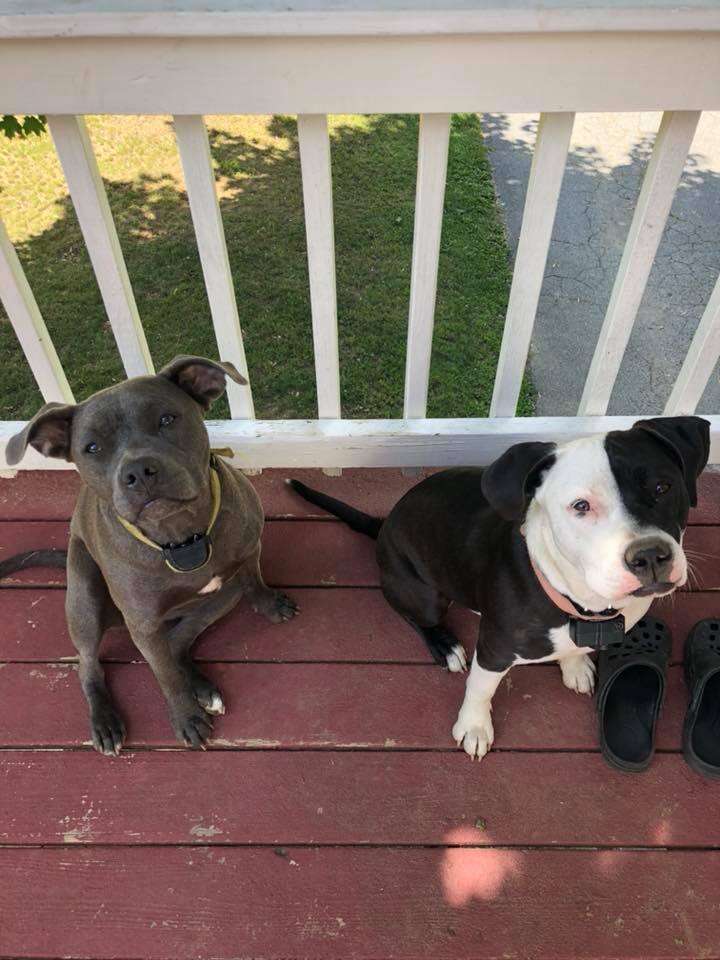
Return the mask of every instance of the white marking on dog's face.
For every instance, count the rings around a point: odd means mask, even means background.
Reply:
[[[684,584],[687,576],[687,563],[681,545],[666,532],[656,527],[642,526],[627,510],[611,468],[604,442],[604,435],[572,441],[557,448],[554,462],[546,472],[528,508],[525,529],[529,552],[554,587],[591,609],[600,609],[605,606],[620,607],[634,599],[633,592],[641,588],[641,580],[625,565],[625,553],[633,542],[646,538],[659,539],[673,558],[669,576],[676,587]]]

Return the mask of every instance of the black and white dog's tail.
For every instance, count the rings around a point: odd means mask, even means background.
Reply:
[[[26,551],[10,557],[0,563],[0,580],[12,574],[31,567],[67,568],[67,551],[52,548]]]
[[[291,479],[286,482],[307,501],[334,515],[343,521],[353,530],[375,539],[377,539],[384,520],[365,513],[337,499],[315,490],[296,480]]]

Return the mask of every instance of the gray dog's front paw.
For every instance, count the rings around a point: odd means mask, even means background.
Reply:
[[[104,703],[98,705],[92,710],[90,720],[93,748],[103,755],[112,757],[119,755],[126,733],[123,721],[111,703]]]
[[[213,727],[211,718],[199,704],[193,699],[192,703],[171,709],[171,722],[177,738],[184,745],[193,749],[205,749],[206,742],[211,735]]]
[[[295,601],[280,591],[271,591],[262,601],[254,605],[254,609],[263,615],[269,620],[274,623],[281,623],[289,620],[299,613],[299,608]]]

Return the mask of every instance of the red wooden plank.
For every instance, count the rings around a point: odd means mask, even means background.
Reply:
[[[263,571],[267,582],[282,586],[302,585],[315,586],[377,586],[378,573],[374,555],[375,546],[373,541],[352,531],[343,524],[312,521],[274,521],[266,524],[263,539]],[[68,537],[68,523],[55,521],[0,522],[0,561],[21,551],[52,547],[66,548]],[[31,568],[8,577],[4,583],[45,584],[64,583],[63,571]]]
[[[389,844],[531,845],[720,846],[712,811],[717,805],[718,786],[693,774],[678,755],[658,755],[649,772],[641,777],[626,776],[608,768],[599,755],[578,753],[491,753],[478,769],[461,754],[265,751],[192,754],[172,751],[127,753],[111,763],[94,753],[74,752],[0,751],[0,842],[4,844],[73,843],[132,844]]]
[[[70,520],[80,486],[80,478],[75,470],[40,470],[38,471],[20,471],[13,479],[0,479],[0,520]]]
[[[279,854],[274,849],[102,848],[73,847],[61,849],[5,849],[0,852],[2,926],[0,930],[0,953],[10,955],[116,958],[141,955],[152,960],[246,957],[281,958],[426,958],[434,960],[530,956],[538,958],[717,957],[720,953],[720,852],[518,850],[484,849],[292,848]]]
[[[195,659],[207,661],[270,661],[283,662],[324,661],[378,661],[432,663],[426,646],[414,631],[391,609],[378,589],[327,589],[295,588],[291,592],[301,609],[300,615],[279,626],[270,623],[242,603],[227,617],[207,630],[195,647]],[[4,626],[0,634],[0,662],[15,660],[45,662],[75,657],[75,652],[68,636],[64,612],[65,590],[6,589],[0,593],[0,609]],[[143,660],[124,629],[112,629],[104,639],[103,660],[125,662]],[[453,621],[469,644],[474,639],[478,618],[468,611],[452,610]]]
[[[295,477],[310,486],[360,506],[363,510],[384,517],[404,493],[418,482],[418,478],[406,478],[399,469],[374,468],[346,469],[340,477],[328,477],[319,470],[289,468],[265,470],[261,475],[250,478],[260,496],[267,516],[273,518],[293,518],[328,517],[327,513],[308,503],[291,490],[286,483],[287,477]],[[57,471],[25,471],[10,479],[0,479],[0,520],[70,520],[80,486],[79,475],[73,470]]]
[[[303,501],[285,482],[286,477],[293,477],[316,489],[350,503],[375,516],[385,517],[401,497],[420,480],[416,478],[405,478],[399,470],[377,468],[344,470],[341,477],[328,477],[318,470],[265,470],[261,476],[252,478],[269,517],[328,517],[326,513]],[[689,524],[694,525],[720,525],[720,473],[705,472],[700,479],[698,487],[698,506],[690,512]],[[424,476],[437,473],[437,468],[424,471]]]
[[[263,567],[267,582],[282,586],[377,586],[379,581],[372,540],[350,530],[344,524],[332,522],[278,520],[266,523],[263,541]],[[47,521],[7,522],[0,522],[0,560],[24,550],[63,546],[67,545],[68,527],[65,522]],[[720,589],[720,538],[716,527],[697,526],[689,529],[684,543],[697,572],[688,587],[699,590]],[[5,583],[39,584],[64,582],[62,571],[35,569],[23,571],[8,578]]]
[[[690,511],[690,524],[701,524],[720,525],[720,472],[706,472],[701,477],[698,484],[698,507]]]
[[[340,477],[328,477],[320,471],[311,469],[299,470],[290,468],[285,470],[274,469],[265,471],[259,476],[251,479],[262,501],[267,516],[278,517],[317,517],[328,518],[328,513],[305,501],[284,482],[289,477],[297,479],[311,487],[352,504],[375,516],[385,517],[404,494],[419,482],[419,478],[404,477],[400,469],[375,468],[345,469]],[[438,471],[429,469],[424,476]]]
[[[244,604],[205,633],[195,648],[195,658],[206,661],[273,661],[277,662],[330,661],[430,663],[431,659],[424,643],[389,606],[377,589],[333,589],[294,588],[291,592],[300,605],[301,615],[279,628],[256,614]],[[72,658],[74,650],[67,634],[64,611],[65,591],[24,588],[3,590],[0,594],[0,608],[3,624],[0,634],[0,662],[21,660],[43,662]],[[700,619],[720,616],[720,597],[716,592],[683,593],[655,605],[652,612],[667,623],[673,635],[673,662],[682,661],[684,640],[692,626]],[[103,658],[107,661],[129,662],[143,659],[123,629],[109,631],[103,645]],[[477,633],[477,616],[454,606],[450,611],[449,622],[469,651]]]
[[[325,513],[302,500],[285,483],[286,477],[294,477],[315,488],[347,501],[376,516],[385,516],[406,491],[419,482],[417,478],[405,478],[399,470],[382,468],[345,469],[341,477],[327,477],[320,470],[269,469],[251,480],[259,493],[268,517],[328,517]],[[77,472],[71,471],[25,471],[10,479],[0,479],[0,520],[70,520],[80,483]],[[700,479],[698,493],[698,508],[691,511],[690,524],[720,524],[720,474],[707,472]],[[435,469],[426,471],[424,475],[435,473]]]
[[[400,748],[453,750],[451,732],[463,695],[463,678],[433,666],[334,664],[210,664],[204,668],[222,689],[229,713],[215,721],[215,747]],[[558,669],[538,666],[514,668],[502,683],[493,703],[497,746],[506,749],[597,749],[594,701],[563,688]],[[88,742],[86,711],[73,665],[7,664],[0,671],[0,746],[78,746]],[[127,724],[130,745],[175,746],[165,705],[146,664],[109,665],[108,678]],[[671,668],[668,677],[668,699],[659,725],[658,746],[665,749],[679,749],[681,727],[687,699],[679,666]]]

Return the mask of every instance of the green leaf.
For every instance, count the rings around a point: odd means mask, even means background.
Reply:
[[[24,139],[31,135],[39,136],[46,132],[47,126],[46,117],[43,115],[25,115],[21,121],[16,117],[12,115],[3,115],[0,119],[0,130],[7,138],[11,139],[15,138]]]

